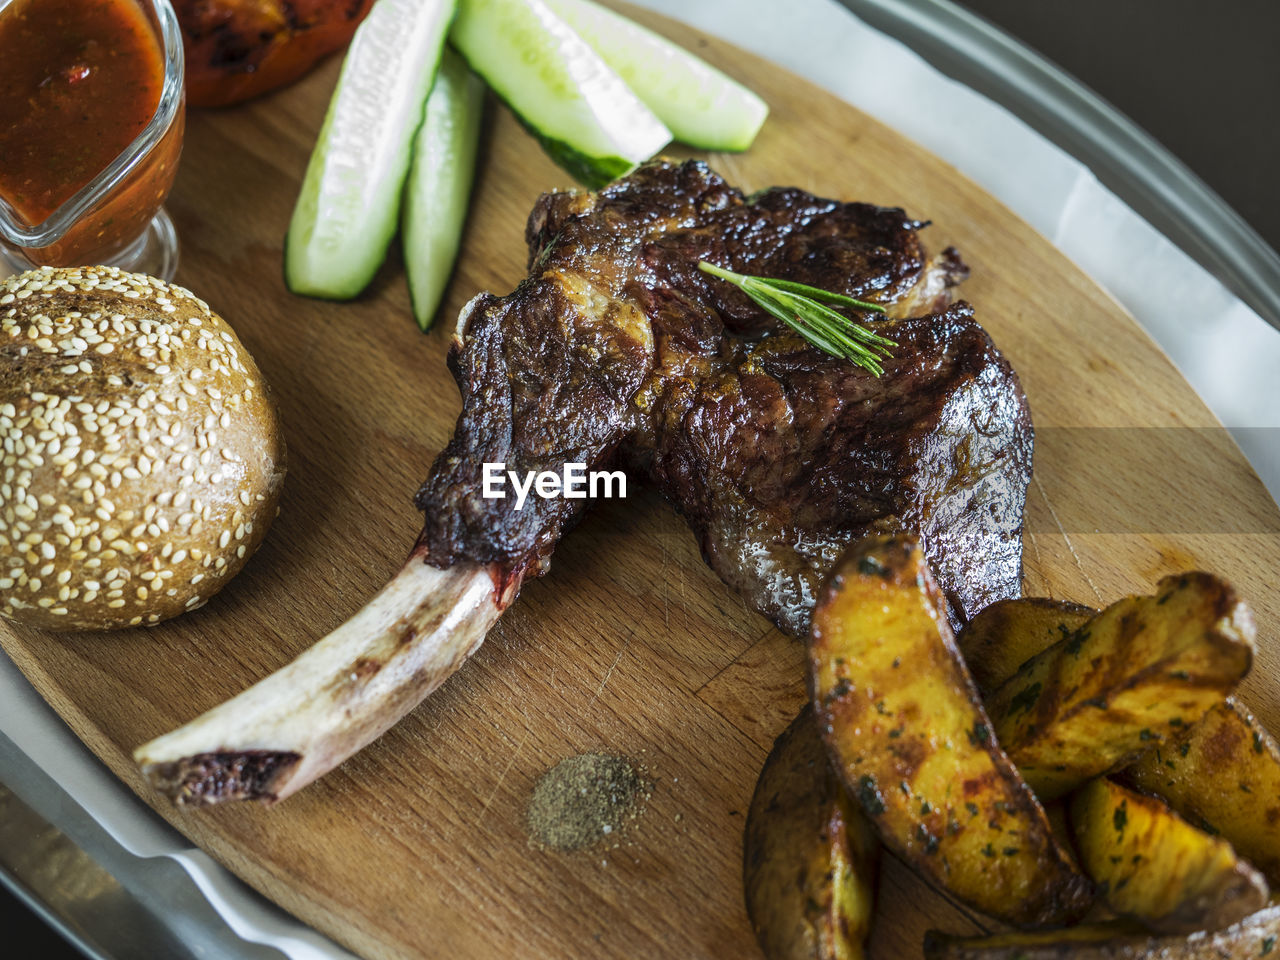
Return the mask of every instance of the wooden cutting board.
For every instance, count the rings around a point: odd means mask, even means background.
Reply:
[[[600,505],[557,549],[549,576],[529,584],[472,661],[421,708],[369,749],[281,806],[178,810],[146,788],[128,757],[132,747],[191,718],[284,664],[359,608],[400,565],[421,523],[409,500],[451,431],[459,400],[443,361],[453,316],[477,290],[507,293],[524,274],[523,222],[539,192],[570,185],[506,111],[492,105],[464,253],[436,330],[424,337],[413,324],[397,254],[358,303],[330,304],[290,296],[281,283],[281,239],[338,67],[336,60],[296,87],[236,110],[191,114],[180,175],[169,206],[183,241],[180,281],[208,300],[237,330],[274,388],[286,426],[290,469],[281,513],[265,545],[239,578],[202,610],[153,629],[73,637],[2,627],[3,648],[92,750],[167,820],[267,897],[367,957],[757,957],[742,901],[741,838],[745,811],[767,748],[803,702],[800,644],[776,632],[706,569],[683,522],[651,491]],[[1127,592],[1149,592],[1160,575],[1197,566],[1226,575],[1256,609],[1261,650],[1244,698],[1280,731],[1280,701],[1272,677],[1278,662],[1280,515],[1243,457],[1163,354],[1114,301],[1029,227],[936,157],[797,77],[670,20],[630,11],[759,90],[774,111],[750,153],[709,159],[732,182],[748,190],[789,183],[824,195],[899,205],[934,224],[924,234],[933,249],[956,243],[974,272],[962,290],[1020,374],[1040,432],[1027,516],[1026,590],[1101,605]],[[523,813],[536,778],[562,758],[598,749],[634,757],[654,783],[646,810],[617,843],[570,855],[535,849],[527,840]],[[874,957],[918,957],[923,930],[978,931],[977,922],[891,861],[883,866]]]

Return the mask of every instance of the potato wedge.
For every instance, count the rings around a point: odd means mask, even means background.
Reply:
[[[1138,793],[1103,777],[1091,781],[1073,795],[1069,808],[1069,818],[1081,864],[1095,883],[1098,893],[1117,914],[1135,919],[1155,932],[1176,933],[1224,929],[1266,906],[1270,891],[1261,873],[1239,858],[1229,842],[1212,836],[1186,822],[1159,799]]]
[[[1108,607],[1066,639],[1026,662],[1017,673],[986,699],[999,743],[1041,799],[1051,799],[1129,761],[1198,719],[1233,690],[1252,663],[1254,630],[1253,615],[1228,584],[1210,574],[1194,572],[1162,579],[1154,596],[1126,598]]]
[[[1115,774],[1117,781],[1157,795],[1187,820],[1227,839],[1240,854],[1261,871],[1271,884],[1280,884],[1280,747],[1244,705],[1230,697],[1210,710],[1180,738],[1148,751]],[[1044,598],[1023,598],[996,602],[983,610],[964,627],[956,640],[980,689],[986,691],[1006,681],[1022,663],[1017,658],[1034,656],[1080,627],[1090,617],[1090,607]]]
[[[1075,866],[1067,849],[1055,841],[1043,809],[1000,749],[953,639],[943,600],[915,539],[903,535],[869,537],[853,546],[838,563],[818,599],[808,649],[810,689],[822,734],[836,771],[875,827],[882,842],[931,882],[979,910],[1018,926],[1064,924],[1080,916],[1090,904],[1090,884]]]
[[[777,739],[760,775],[748,813],[744,839],[744,883],[747,911],[766,960],[860,960],[864,957],[873,914],[880,846],[869,823],[849,798],[833,772],[818,733],[812,708],[808,706]]]
[[[989,605],[972,618],[957,635],[957,644],[979,690],[987,694],[1012,677],[1025,662],[1054,644],[1065,639],[1097,613],[1096,609],[1072,602],[1040,597],[1001,600]]]
[[[1152,936],[1131,922],[1121,921],[1082,925],[1068,929],[1029,933],[1009,933],[983,937],[959,937],[933,931],[926,933],[924,948],[925,960],[1257,960],[1262,957],[1280,957],[1280,905],[1267,907],[1233,926],[1221,931],[1188,935]]]
[[[1254,716],[1240,703],[1231,698],[1210,710],[1181,741],[1153,749],[1117,774],[1117,780],[1159,796],[1187,820],[1223,837],[1274,884],[1280,884],[1280,747]]]

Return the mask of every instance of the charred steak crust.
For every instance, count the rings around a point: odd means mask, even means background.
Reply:
[[[964,618],[996,599],[1017,595],[1020,589],[1022,507],[1031,469],[1032,425],[1015,375],[963,301],[941,313],[887,322],[877,328],[899,343],[880,380],[787,334],[738,345],[731,376],[699,383],[690,393],[673,396],[660,410],[658,451],[649,467],[661,489],[691,523],[711,567],[783,629],[804,636],[822,579],[850,543],[871,532],[918,531],[929,560],[957,615]]]
[[[917,530],[959,620],[991,601],[1020,593],[1021,517],[1031,468],[1032,428],[1018,379],[964,303],[943,310],[967,269],[952,248],[929,260],[918,239],[920,224],[898,209],[821,199],[794,188],[774,188],[746,198],[701,163],[654,161],[597,193],[552,193],[540,198],[529,219],[530,274],[509,297],[482,294],[464,308],[449,361],[464,402],[455,432],[415,499],[427,517],[421,540],[431,563],[445,568],[461,560],[502,564],[523,576],[541,573],[558,539],[582,512],[587,501],[530,497],[518,512],[513,499],[482,498],[483,463],[500,462],[517,471],[560,470],[565,462],[624,467],[653,481],[690,522],[713,569],[783,629],[803,635],[818,584],[846,544],[869,530]],[[737,290],[696,269],[703,259],[740,272],[787,278],[885,304],[891,318],[878,326],[899,344],[880,379],[811,347],[769,318]]]

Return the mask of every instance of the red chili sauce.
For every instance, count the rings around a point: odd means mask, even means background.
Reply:
[[[165,70],[164,52],[155,28],[138,0],[15,0],[0,13],[0,194],[29,225],[40,223],[105,169],[144,130],[156,112],[163,90]],[[133,239],[158,208],[171,184],[181,139],[182,119],[116,191],[59,244],[58,259],[103,249]]]

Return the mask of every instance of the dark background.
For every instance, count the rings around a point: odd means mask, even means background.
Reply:
[[[1274,0],[1082,0],[1060,4],[1049,0],[969,0],[961,4],[1025,42],[1078,78],[1163,143],[1236,209],[1274,248],[1280,248],[1280,3]],[[80,956],[0,888],[0,926],[9,944],[27,947],[21,954],[49,960],[74,960]]]
[[[14,956],[37,958],[41,960],[83,960],[82,954],[68,944],[56,933],[30,912],[5,889],[0,886],[0,929],[5,931],[4,940],[7,948],[15,951]]]
[[[1280,7],[1276,0],[1078,0],[1066,4],[1042,0],[963,0],[960,5],[996,24],[1072,74],[1155,137],[1203,179],[1258,231],[1273,248],[1280,249]]]

